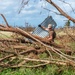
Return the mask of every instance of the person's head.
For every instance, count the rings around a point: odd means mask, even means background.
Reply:
[[[49,24],[48,27],[48,29],[52,29],[52,24]]]

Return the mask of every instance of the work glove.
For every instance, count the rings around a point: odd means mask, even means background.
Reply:
[[[41,27],[40,23],[38,26],[39,27]]]

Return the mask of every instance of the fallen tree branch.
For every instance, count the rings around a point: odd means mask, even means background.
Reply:
[[[8,28],[9,27],[10,27],[6,19],[3,14],[0,14],[4,20]]]
[[[51,0],[46,0],[46,1],[56,8],[61,14],[70,20],[75,23],[75,19],[70,16],[67,14],[65,13],[67,12],[65,12],[57,5]]]
[[[5,42],[3,41],[12,42],[18,42],[18,40],[14,39],[12,39],[8,38],[10,39],[6,38],[8,39],[2,38],[4,39],[0,39],[0,42]]]
[[[23,65],[15,65],[10,67],[13,68],[17,68],[22,67],[31,68],[35,68],[44,66],[50,63],[43,63],[45,64],[40,64],[31,66]]]
[[[61,1],[66,4],[68,4],[71,8],[74,14],[75,14],[75,11],[71,5],[72,4],[67,3],[67,2],[60,0],[58,1]]]
[[[43,38],[38,39],[36,39],[40,37],[35,38],[35,36],[31,34],[26,32],[26,31],[21,30],[20,28],[15,28],[11,27],[9,28],[0,28],[0,30],[8,31],[15,32],[24,36],[28,38],[36,41],[46,47],[50,48],[51,50],[57,54],[61,55],[62,57],[68,60],[69,59],[61,54],[58,53],[60,52],[54,51],[57,49],[52,49],[54,48],[49,45],[47,45],[40,41],[42,40],[39,40]],[[45,40],[43,41],[46,43],[47,43]],[[74,60],[69,60],[72,61]]]
[[[29,33],[26,33],[28,32],[21,30],[23,29],[10,27],[5,26],[7,27],[2,27],[1,25],[0,30],[4,31],[8,31],[17,33],[22,35],[23,36],[24,36],[29,39],[36,41],[40,44],[48,48],[52,51],[56,53],[58,55],[62,57],[68,61],[68,62],[72,62],[73,64],[74,65],[75,65],[75,61],[71,59],[67,56],[64,55],[64,52],[63,55],[60,51],[59,53],[59,49],[57,52],[57,48],[55,48],[49,45],[45,44],[46,43],[51,44],[49,42],[44,39],[40,37],[38,37]],[[6,58],[9,58],[15,55],[13,54],[10,55],[0,59],[0,62]],[[26,52],[22,52],[18,54],[22,54],[26,53]],[[38,52],[33,49],[32,50],[36,52]],[[30,49],[30,51],[31,51],[31,50]],[[46,51],[47,51],[47,50],[46,49]],[[28,50],[27,52],[28,53]],[[26,60],[26,59],[25,58],[25,60]],[[29,58],[29,60],[30,60],[30,59]],[[38,59],[38,61],[39,61],[39,60]],[[46,61],[46,63],[47,63],[47,62]],[[49,61],[49,63],[50,63],[50,62]]]
[[[19,56],[20,55],[32,52],[37,53],[37,51],[33,48],[28,50],[27,50],[19,53]],[[14,56],[15,55],[17,55],[15,52],[10,52],[14,54],[11,54],[2,58],[0,58],[0,62],[6,59]],[[7,51],[6,50],[6,52],[7,52]]]
[[[64,62],[56,61],[46,60],[34,59],[26,58],[22,58],[23,60],[36,62],[42,62],[42,64],[35,65],[29,66],[20,64],[11,66],[12,65],[6,64],[0,64],[1,67],[7,67],[12,68],[25,67],[31,68],[43,66],[49,64],[53,64],[66,66],[67,65],[72,65],[70,63],[66,61]],[[74,64],[73,66],[75,66]]]

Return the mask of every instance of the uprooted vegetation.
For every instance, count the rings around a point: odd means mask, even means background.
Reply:
[[[8,68],[14,68],[25,67],[32,68],[44,66],[50,64],[55,64],[59,66],[61,65],[66,66],[71,66],[75,68],[75,29],[69,28],[58,29],[56,30],[57,34],[57,36],[55,40],[55,43],[49,44],[51,43],[45,40],[47,39],[43,38],[42,38],[38,36],[33,35],[30,33],[19,28],[15,28],[7,25],[6,26],[2,25],[0,25],[1,34],[0,41],[0,64],[1,72],[5,67],[5,69]],[[71,30],[72,32],[70,35]],[[5,34],[4,32],[5,30]],[[7,32],[8,31],[10,32]]]

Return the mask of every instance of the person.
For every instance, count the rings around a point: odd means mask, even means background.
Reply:
[[[49,24],[47,28],[43,26],[39,25],[38,26],[45,30],[49,32],[49,36],[48,36],[46,41],[53,42],[54,42],[55,36],[56,38],[56,33],[52,27],[52,24]]]

